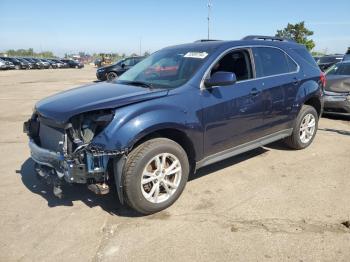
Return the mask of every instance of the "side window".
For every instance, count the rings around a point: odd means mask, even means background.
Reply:
[[[252,68],[249,53],[247,50],[236,50],[231,52],[230,52],[223,57],[215,64],[211,70],[211,75],[219,71],[223,71],[235,73],[238,82],[239,81],[245,80],[253,78]]]
[[[125,66],[132,66],[133,64],[134,59],[132,58],[128,58],[130,59],[126,59],[124,62]]]
[[[134,60],[134,64],[136,64],[140,62],[141,60],[142,62],[142,58],[135,58]]]
[[[297,70],[297,66],[295,62],[285,53],[277,48],[263,47],[258,47],[253,49],[257,77],[261,77],[270,76],[287,73],[294,72]]]

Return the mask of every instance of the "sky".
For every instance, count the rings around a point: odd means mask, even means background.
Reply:
[[[81,51],[90,53],[115,52],[128,54],[140,52],[140,42],[142,53],[146,51],[153,52],[170,45],[192,42],[207,37],[207,0],[101,0],[97,1],[83,0],[0,0],[0,52],[9,49],[32,48],[36,51],[52,51],[57,55],[61,56],[67,53],[75,53]],[[215,39],[230,40],[239,39],[247,35],[255,34],[260,35],[274,35],[277,29],[282,29],[289,23],[295,23],[305,21],[307,27],[315,32],[312,38],[316,44],[315,51],[325,51],[329,53],[344,53],[350,45],[350,0],[212,0],[210,31],[210,38]]]

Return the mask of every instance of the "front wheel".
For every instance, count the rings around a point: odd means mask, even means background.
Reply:
[[[147,141],[137,147],[129,154],[123,173],[123,182],[124,194],[126,201],[130,207],[143,214],[151,214],[162,210],[172,205],[178,199],[185,187],[189,173],[189,162],[186,153],[182,147],[174,141],[164,138],[156,138]]]
[[[106,77],[107,79],[107,81],[111,81],[117,78],[119,76],[114,72],[109,72]]]
[[[293,132],[291,136],[285,139],[286,144],[293,149],[303,149],[307,147],[311,144],[315,137],[318,127],[318,116],[317,112],[314,107],[307,105],[303,105],[300,111],[296,120],[293,128]]]

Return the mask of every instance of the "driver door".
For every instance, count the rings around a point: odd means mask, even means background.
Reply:
[[[242,49],[232,51],[219,60],[219,65],[214,65],[211,72],[218,71],[227,71],[235,73],[237,80],[235,84],[210,88],[206,88],[201,91],[201,97],[204,134],[204,157],[220,152],[256,139],[261,136],[261,128],[263,125],[263,114],[264,108],[261,93],[258,89],[258,84],[254,77],[250,49]]]

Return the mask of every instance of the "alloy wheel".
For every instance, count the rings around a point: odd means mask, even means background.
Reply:
[[[316,124],[316,120],[314,116],[315,115],[308,113],[310,114],[305,115],[301,122],[299,133],[300,141],[305,144],[307,144],[312,138],[314,136]]]
[[[141,178],[141,189],[142,193],[146,200],[152,203],[160,203],[168,200],[177,190],[181,181],[182,173],[182,169],[181,164],[178,158],[172,154],[168,153],[162,153],[154,157],[148,162],[143,171]]]

